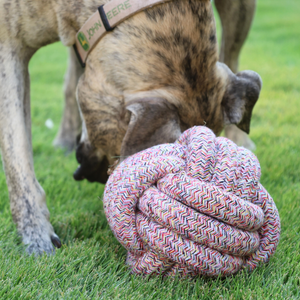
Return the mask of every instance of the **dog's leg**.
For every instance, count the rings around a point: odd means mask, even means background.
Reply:
[[[79,63],[77,58],[72,47],[69,50],[69,60],[68,67],[67,71],[65,75],[65,86],[64,90],[65,98],[65,103],[63,115],[59,131],[53,143],[56,146],[64,148],[68,151],[70,151],[74,149],[76,145],[76,139],[80,129],[81,125],[81,119],[79,114],[78,107],[75,94],[78,81],[79,77],[83,74],[83,69]]]
[[[256,0],[215,0],[215,5],[220,16],[221,21],[222,25],[222,38],[220,54],[220,61],[224,63],[236,74],[238,70],[238,65],[239,55],[242,47],[246,39],[250,29],[254,15],[256,6]]]
[[[236,74],[238,70],[238,62],[241,49],[247,37],[254,16],[256,4],[256,0],[215,0],[215,5],[219,13],[222,25],[222,40],[219,60],[225,63]],[[229,125],[225,127],[225,135],[239,145],[247,148],[251,150],[255,150],[255,145],[248,136],[248,135],[234,125]]]
[[[46,204],[44,191],[36,179],[33,166],[31,139],[30,102],[28,64],[28,60],[23,57],[17,57],[17,54],[1,47],[0,57],[0,61],[4,62],[1,67],[0,75],[1,79],[0,88],[0,144],[3,163],[5,171],[10,200],[11,211],[18,230],[22,237],[23,241],[28,247],[27,249],[28,253],[40,254],[44,252],[49,253],[53,253],[53,249],[52,241],[58,248],[61,245],[59,239],[55,233],[52,226],[49,221],[49,213]]]

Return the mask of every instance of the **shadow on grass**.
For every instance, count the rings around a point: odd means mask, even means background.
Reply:
[[[53,218],[52,223],[54,227],[56,232],[60,237],[65,244],[74,240],[74,239],[81,240],[91,239],[92,238],[98,242],[102,243],[114,239],[114,237],[110,229],[108,224],[103,210],[102,203],[93,210],[89,212],[82,212],[77,209],[75,209],[73,213],[62,217],[57,217]]]

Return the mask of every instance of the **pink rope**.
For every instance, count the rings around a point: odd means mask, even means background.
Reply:
[[[271,197],[259,182],[260,176],[260,165],[253,153],[236,145],[228,139],[216,136],[206,127],[193,127],[183,133],[176,143],[159,145],[138,153],[128,158],[119,165],[110,177],[106,186],[103,199],[105,212],[109,224],[119,242],[128,250],[127,263],[135,274],[193,275],[201,274],[209,276],[227,275],[234,274],[244,267],[251,271],[261,262],[265,263],[275,251],[279,241],[280,229],[280,222],[277,209]]]

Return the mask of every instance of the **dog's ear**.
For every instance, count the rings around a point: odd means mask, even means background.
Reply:
[[[223,109],[225,125],[232,124],[236,124],[239,128],[249,134],[250,128],[250,124],[252,113],[253,108],[258,99],[260,92],[262,84],[262,80],[258,74],[252,71],[244,71],[236,74],[231,77],[231,82],[228,87],[224,95],[222,102],[222,109]]]
[[[121,146],[121,157],[123,158],[158,144],[169,143],[173,143],[181,134],[179,117],[175,107],[162,98],[143,98],[134,101],[125,108],[132,113],[131,114],[129,125]]]

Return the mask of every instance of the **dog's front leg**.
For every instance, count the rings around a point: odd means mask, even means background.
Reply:
[[[246,39],[250,29],[254,15],[256,6],[256,0],[215,0],[215,5],[219,13],[222,25],[222,40],[219,60],[227,65],[234,73],[238,72],[239,55],[242,47]],[[243,146],[251,150],[255,150],[255,145],[248,136],[248,135],[234,125],[227,125],[225,128],[225,135],[230,139],[240,146]]]
[[[72,47],[69,50],[69,60],[68,67],[67,71],[65,75],[65,88],[64,86],[65,103],[63,115],[59,131],[53,143],[56,146],[64,148],[68,151],[70,151],[74,149],[76,145],[76,139],[80,129],[81,125],[81,120],[78,109],[78,105],[76,99],[76,89],[79,77],[83,74],[83,69],[79,63],[74,51]]]
[[[0,57],[4,63],[1,67],[0,100],[0,145],[9,193],[12,214],[18,230],[22,237],[23,241],[28,247],[27,249],[28,253],[40,254],[44,252],[48,253],[52,253],[54,249],[52,243],[60,248],[60,242],[54,231],[52,226],[49,221],[49,212],[46,204],[44,191],[36,179],[33,166],[31,139],[30,108],[29,77],[27,68],[29,60],[25,56],[1,47]]]

